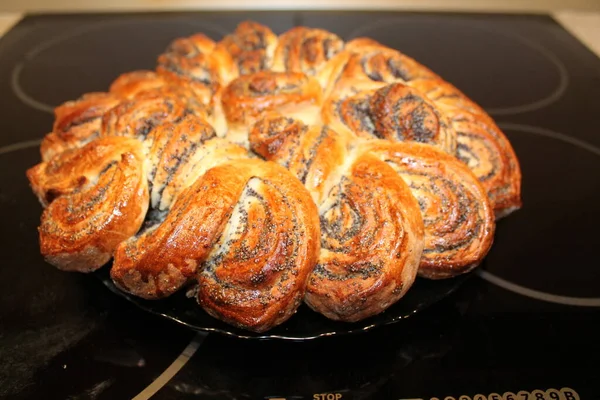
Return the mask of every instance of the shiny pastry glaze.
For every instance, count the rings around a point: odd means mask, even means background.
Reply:
[[[468,272],[477,266],[484,258],[492,245],[495,227],[493,209],[489,202],[485,191],[473,173],[460,161],[430,145],[414,143],[392,143],[388,141],[372,141],[364,144],[363,148],[391,166],[409,186],[421,209],[424,225],[424,248],[419,269],[419,276],[434,279],[447,278]]]
[[[364,37],[345,43],[337,36],[321,29],[297,27],[279,36],[256,22],[245,22],[218,43],[201,34],[174,40],[158,59],[156,71],[136,71],[117,77],[107,93],[92,93],[57,107],[55,124],[40,146],[43,162],[27,172],[34,191],[45,208],[40,227],[40,249],[49,262],[62,269],[87,272],[98,268],[115,255],[111,276],[121,289],[145,298],[162,298],[190,283],[196,285],[197,300],[208,313],[233,325],[261,332],[287,320],[303,298],[310,307],[332,319],[352,322],[382,312],[406,293],[417,275],[433,279],[446,278],[472,270],[492,246],[494,227],[492,209],[497,219],[520,207],[521,175],[517,158],[508,140],[484,111],[452,85],[406,55]],[[245,147],[278,164],[253,159]]]
[[[223,38],[216,46],[213,56],[217,61],[221,67],[221,75],[225,84],[238,76],[249,74],[269,69],[278,39],[276,35],[266,26],[251,21],[247,21],[239,24],[235,31],[231,34]]]
[[[320,29],[313,29],[305,27],[295,27],[284,33],[279,36],[278,44],[274,54],[273,64],[271,70],[279,72],[287,71],[290,72],[301,72],[311,76],[315,76],[325,67],[326,63],[343,49],[344,43],[337,35]]]
[[[205,121],[192,115],[188,115],[179,121],[162,124],[150,133],[146,139],[145,143],[148,149],[148,159],[150,167],[148,177],[150,184],[150,206],[152,210],[162,213],[166,212],[180,192],[191,185],[209,169],[222,163],[236,159],[245,159],[249,157],[247,151],[241,147],[223,139],[217,138],[213,127]]]
[[[142,145],[138,140],[121,137],[110,137],[96,140],[79,149],[69,150],[28,170],[27,175],[33,189],[45,209],[42,215],[39,230],[41,252],[49,263],[60,269],[87,272],[95,270],[109,261],[117,245],[134,234],[140,229],[148,207],[148,187]]]
[[[145,298],[156,298],[168,296],[195,277],[199,281],[198,301],[207,312],[229,323],[258,332],[265,331],[289,318],[301,303],[308,274],[312,271],[319,249],[319,228],[317,210],[308,193],[286,170],[272,163],[251,159],[227,162],[209,170],[191,186],[181,193],[163,222],[141,235],[125,242],[117,249],[111,275],[116,283],[126,291]]]
[[[234,124],[251,125],[265,110],[279,110],[285,106],[300,106],[306,104],[320,105],[321,99],[321,88],[316,80],[298,72],[278,72],[265,71],[257,73],[241,76],[230,83],[224,90],[222,97],[222,101],[225,114],[229,123]]]
[[[52,132],[45,136],[41,145],[41,153],[43,161],[48,161],[57,155],[69,149],[79,148],[99,136],[101,128],[101,119],[103,114],[118,104],[122,100],[117,96],[106,93],[88,93],[76,100],[66,102],[55,109],[55,120]]]
[[[370,103],[368,108],[364,102],[367,95],[353,88],[368,85],[364,82],[395,84],[400,83],[411,88],[402,90],[410,98],[421,98],[420,107],[415,107],[415,101],[409,101],[407,109],[418,110],[424,115],[436,114],[445,133],[441,135],[449,144],[440,147],[463,161],[476,175],[486,190],[498,219],[521,207],[520,191],[521,173],[517,158],[509,142],[490,117],[478,106],[453,86],[442,79],[427,68],[396,50],[390,49],[370,39],[360,38],[348,42],[343,51],[336,56],[322,74],[321,81],[326,81],[325,90],[327,97],[323,111],[324,122],[355,119],[365,120],[377,115],[386,115],[390,103],[385,99],[378,104]],[[385,139],[397,140],[406,138],[389,136]],[[350,97],[344,101],[352,92],[356,97]],[[362,124],[369,127],[368,121]]]
[[[145,92],[132,99],[124,100],[115,107],[110,110],[103,116],[100,136],[104,137],[111,136],[123,136],[141,139],[145,138],[153,129],[163,123],[176,121],[186,115],[186,110],[185,105],[176,97],[168,96],[164,96],[156,92]]]
[[[438,147],[450,154],[455,154],[457,145],[455,133],[448,118],[431,102],[421,93],[402,83],[395,83],[370,90],[360,90],[360,87],[349,86],[343,89],[338,89],[322,109],[323,121],[341,130],[348,130],[359,137],[368,138],[380,138],[393,141],[428,143]]]
[[[290,170],[310,191],[319,209],[321,228],[321,250],[317,266],[310,276],[305,301],[310,307],[332,319],[352,322],[380,313],[402,297],[414,282],[423,244],[423,224],[417,202],[404,182],[393,169],[369,154],[351,148],[351,140],[323,126],[308,126],[289,118],[273,115],[258,122],[252,130],[249,137],[251,148],[266,159],[276,161]]]

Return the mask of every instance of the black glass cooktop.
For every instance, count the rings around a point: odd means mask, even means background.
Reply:
[[[0,273],[0,398],[14,399],[156,399],[478,399],[506,400],[600,398],[600,261],[596,253],[600,236],[600,137],[598,133],[600,60],[548,16],[312,12],[218,13],[28,16],[0,40],[0,179],[2,262]],[[104,90],[120,72],[153,67],[157,56],[173,38],[202,31],[217,40],[246,18],[269,25],[278,34],[298,24],[326,28],[346,39],[364,35],[399,49],[432,68],[487,109],[512,141],[523,168],[523,209],[498,224],[495,246],[480,269],[449,297],[403,322],[354,335],[319,339],[301,343],[233,339],[215,334],[200,334],[142,311],[106,289],[95,277],[60,272],[45,264],[38,252],[36,229],[41,209],[27,185],[24,171],[38,161],[38,141],[52,127],[52,107],[86,92]]]

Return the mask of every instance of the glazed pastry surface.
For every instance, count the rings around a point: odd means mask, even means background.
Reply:
[[[384,312],[403,298],[417,279],[448,279],[473,270],[483,261],[494,241],[495,221],[521,208],[521,173],[518,158],[508,139],[482,107],[440,76],[407,55],[366,37],[346,41],[322,28],[296,27],[279,34],[256,22],[246,21],[219,41],[200,33],[174,40],[157,59],[155,69],[129,71],[116,78],[105,92],[90,93],[56,107],[54,124],[40,145],[41,162],[26,172],[32,189],[43,207],[39,231],[41,253],[50,264],[67,271],[92,272],[113,260],[110,277],[121,290],[146,299],[160,299],[184,290],[193,292],[200,307],[215,318],[248,330],[263,332],[290,319],[301,303],[333,320],[354,322]]]

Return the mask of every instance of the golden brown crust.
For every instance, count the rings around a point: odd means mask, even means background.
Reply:
[[[424,249],[419,268],[419,276],[434,279],[448,278],[471,271],[481,262],[491,248],[495,227],[493,209],[489,203],[486,192],[469,169],[457,159],[429,145],[414,143],[393,143],[386,141],[373,141],[363,144],[364,148],[392,167],[409,186],[420,206],[424,223]]]
[[[358,38],[346,43],[344,51],[350,54],[347,59],[342,58],[338,59],[345,61],[344,68],[340,70],[340,76],[330,76],[330,80],[338,82],[338,85],[345,86],[345,80],[368,80],[387,83],[402,82],[408,82],[415,79],[424,78],[432,79],[438,76],[426,67],[409,57],[396,50],[384,46],[373,40],[364,38]]]
[[[211,122],[214,126],[222,116],[217,115],[220,108],[214,104],[215,99],[210,95],[207,103],[205,104],[206,99],[195,91],[191,85],[180,79],[169,79],[168,77],[159,75],[155,72],[151,71],[141,70],[123,74],[116,79],[110,86],[110,92],[125,99],[133,100],[137,97],[153,97],[151,96],[174,98],[184,105],[187,113],[191,114]]]
[[[373,84],[363,84],[348,87],[344,90],[335,92],[325,104],[322,110],[322,117],[324,122],[339,130],[348,130],[355,135],[364,138],[380,138],[392,141],[402,141],[426,143],[434,145],[450,154],[456,154],[456,135],[447,116],[433,103],[418,91],[402,83],[394,83],[374,89],[363,90]]]
[[[345,127],[359,135],[368,136],[368,128],[375,132],[394,126],[404,128],[415,125],[424,129],[425,137],[433,137],[430,132],[438,125],[442,144],[441,148],[465,162],[480,180],[486,190],[498,219],[521,207],[520,189],[521,175],[518,160],[509,142],[485,111],[456,88],[417,62],[395,50],[386,47],[370,39],[360,38],[347,43],[344,50],[331,60],[319,77],[327,96],[322,113],[323,120],[338,129]],[[400,124],[389,123],[377,126],[374,121],[377,116],[384,117],[384,121],[399,120]],[[406,134],[392,137],[379,134],[380,139],[406,140]],[[369,94],[378,90],[383,95],[377,100],[372,100],[367,107],[366,100],[375,97]],[[394,89],[389,86],[377,87],[385,83],[394,84]],[[433,142],[426,140],[416,140],[420,142]],[[394,109],[399,103],[402,107]]]
[[[160,88],[168,84],[167,80],[153,71],[145,70],[137,70],[121,74],[121,75],[112,82],[109,88],[109,92],[122,98],[129,99],[133,98],[138,94],[147,91]]]
[[[411,87],[422,93],[433,102],[439,106],[447,106],[464,110],[476,114],[483,115],[487,115],[484,110],[453,85],[439,78],[435,79],[417,79],[413,80],[409,83]]]
[[[318,265],[310,276],[305,301],[313,309],[334,320],[353,322],[381,313],[401,298],[409,289],[414,281],[423,246],[423,224],[416,201],[405,184],[393,170],[369,155],[360,155],[338,185],[329,195],[327,203],[321,204],[322,238],[322,250]]]
[[[284,165],[308,188],[319,209],[321,228],[321,251],[318,264],[309,279],[305,301],[310,307],[331,319],[352,322],[380,313],[400,299],[411,286],[416,275],[423,244],[423,224],[417,202],[406,185],[394,170],[378,159],[357,149],[349,151],[351,139],[322,126],[309,127],[291,119],[274,115],[257,122],[250,134],[251,148],[264,157]]]
[[[39,164],[26,172],[33,189],[45,207],[39,230],[41,251],[47,261],[61,270],[85,272],[93,271],[108,262],[118,244],[136,233],[142,224],[148,205],[148,191],[142,146],[138,141],[129,138],[111,137],[96,140],[79,149],[70,150],[55,157],[50,161]]]
[[[229,124],[237,124],[250,125],[265,111],[279,110],[283,107],[297,107],[307,104],[319,105],[321,101],[321,90],[317,81],[301,73],[289,72],[275,72],[266,71],[255,74],[245,75],[231,82],[224,91],[222,97],[223,108]]]
[[[405,295],[417,275],[435,280],[469,272],[485,257],[493,241],[494,217],[499,218],[520,207],[521,171],[512,145],[484,110],[459,90],[410,57],[365,37],[345,42],[330,32],[298,26],[277,37],[268,27],[247,20],[217,43],[201,34],[175,39],[158,58],[156,71],[135,71],[118,76],[107,93],[92,93],[56,108],[56,122],[41,144],[43,162],[26,172],[33,190],[45,208],[39,230],[41,250],[48,261],[61,269],[88,272],[106,263],[116,253],[111,275],[118,288],[147,299],[166,297],[187,284],[198,283],[197,300],[208,313],[228,323],[261,333],[289,319],[303,299],[311,308],[335,320],[356,321],[381,312]],[[252,159],[246,148],[281,165]]]
[[[427,95],[431,99],[436,102],[451,121],[452,125],[457,132],[457,140],[458,144],[457,157],[468,165],[480,180],[486,190],[494,208],[497,219],[503,217],[521,207],[521,197],[520,193],[521,175],[519,163],[511,144],[489,115],[484,110],[456,88],[447,82],[440,79],[425,79],[412,81],[411,85]]]
[[[259,116],[269,111],[277,111],[289,116],[293,116],[307,123],[311,124],[318,121],[322,102],[321,88],[317,80],[302,73],[296,72],[281,72],[264,71],[253,74],[241,76],[230,83],[225,89],[222,96],[223,111],[228,123],[228,131],[226,137],[233,142],[248,146],[248,130]]]
[[[186,107],[177,97],[160,95],[160,92],[146,92],[146,94],[139,94],[132,99],[124,101],[104,114],[102,118],[102,127],[99,135],[103,137],[114,136],[122,136],[144,139],[154,128],[163,123],[174,121],[182,118],[186,113]]]
[[[119,286],[136,295],[147,298],[166,297],[197,275],[199,284],[198,300],[202,307],[212,315],[231,324],[261,333],[287,320],[301,303],[308,275],[314,266],[319,248],[319,235],[317,211],[305,189],[284,169],[273,164],[255,160],[237,160],[211,169],[179,196],[164,222],[155,229],[125,243],[118,248],[111,275]]]
[[[250,21],[246,21],[239,24],[233,33],[224,37],[216,46],[212,56],[217,62],[220,67],[222,80],[224,84],[239,76],[266,70],[270,68],[274,51],[277,45],[277,36],[267,27],[258,23]]]
[[[159,56],[156,70],[158,75],[169,81],[172,85],[187,87],[193,93],[200,103],[212,106],[216,100],[215,97],[221,87],[221,81],[215,59],[209,55],[201,53],[184,54],[176,52],[166,52]]]
[[[207,36],[201,33],[198,33],[188,37],[178,38],[172,41],[166,49],[166,53],[174,53],[182,55],[189,58],[202,54],[208,55],[214,50],[216,43]]]
[[[483,116],[456,109],[447,112],[457,133],[457,140],[458,144],[457,157],[467,165],[478,178],[482,185],[486,190],[495,212],[497,219],[502,218],[521,207],[521,172],[518,159],[509,141],[491,119]]]
[[[280,35],[277,47],[274,54],[272,70],[275,71],[301,72],[311,76],[318,74],[325,66],[327,62],[343,49],[344,43],[338,36],[330,32],[320,29],[313,29],[305,27],[295,27]]]
[[[42,143],[41,148],[42,160],[47,161],[66,150],[70,149],[79,148],[99,136],[101,125],[101,118],[103,114],[118,104],[122,99],[117,95],[106,93],[89,93],[76,100],[66,102],[55,109],[55,120],[52,132],[46,136]]]
[[[148,176],[151,186],[151,209],[162,212],[168,210],[180,192],[190,186],[209,169],[217,165],[231,160],[248,158],[248,154],[245,149],[222,139],[218,139],[212,126],[204,120],[192,115],[189,115],[176,122],[164,123],[151,132],[146,139],[146,143],[149,148],[148,155],[148,160],[151,167]]]

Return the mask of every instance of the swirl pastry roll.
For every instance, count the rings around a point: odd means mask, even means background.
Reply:
[[[227,137],[234,142],[247,145],[248,128],[266,111],[277,111],[299,119],[307,123],[313,123],[319,120],[319,116],[322,99],[321,94],[321,88],[317,80],[299,72],[276,72],[264,71],[253,74],[241,76],[233,81],[224,89],[222,97],[223,109],[228,122],[229,129]]]
[[[176,122],[164,123],[151,132],[146,139],[145,143],[148,147],[148,158],[150,169],[148,177],[150,182],[150,206],[152,210],[151,220],[161,220],[181,191],[190,186],[209,169],[227,161],[238,159],[245,159],[249,157],[247,150],[226,140],[217,137],[214,128],[204,120],[191,114]]]
[[[166,49],[166,53],[173,53],[182,55],[189,58],[199,55],[208,55],[214,50],[216,43],[207,36],[201,33],[198,33],[191,36],[182,38],[178,38],[172,41]]]
[[[169,90],[173,91],[177,87],[178,95],[188,106],[192,112],[208,120],[215,128],[221,137],[226,133],[226,125],[221,108],[220,99],[220,92],[224,78],[220,75],[224,72],[220,67],[218,59],[212,56],[215,45],[213,40],[201,34],[197,34],[190,37],[177,39],[170,44],[165,53],[158,57],[157,74],[166,78],[170,83]],[[203,108],[199,106],[204,106],[204,114],[195,111]]]
[[[369,151],[391,166],[409,186],[421,209],[424,225],[424,248],[418,272],[419,276],[432,279],[448,278],[471,271],[484,259],[492,244],[495,227],[493,210],[489,202],[485,191],[477,179],[465,165],[455,158],[429,145],[416,143],[393,143],[386,141],[372,141],[364,145],[364,149]]]
[[[367,82],[380,82],[402,84],[412,89],[409,98],[425,99],[430,106],[437,110],[436,114],[441,117],[447,130],[456,132],[450,135],[449,145],[440,147],[450,154],[455,154],[470,167],[487,191],[495,211],[496,217],[500,218],[519,208],[521,204],[520,193],[521,172],[516,156],[509,142],[485,111],[452,85],[446,82],[422,65],[397,51],[365,38],[358,38],[347,43],[343,52],[334,57],[321,75],[321,82],[325,81],[327,99],[323,112],[323,118],[326,123],[331,123],[338,129],[336,122],[343,120],[341,115],[343,107],[337,105],[345,93],[357,92],[356,86],[365,86]],[[355,99],[350,98],[348,106],[350,112],[356,114],[369,112],[373,115],[373,110]],[[368,93],[357,93],[355,97],[368,97]],[[358,106],[360,110],[352,110]],[[365,127],[373,126],[366,123]],[[360,120],[366,119],[361,115]]]
[[[305,301],[313,309],[331,319],[350,322],[357,321],[382,312],[401,298],[414,282],[423,246],[423,224],[417,202],[404,182],[393,169],[375,157],[356,148],[351,149],[349,138],[323,126],[309,127],[292,119],[273,115],[259,121],[250,132],[250,143],[253,150],[267,159],[275,161],[289,169],[310,191],[319,209],[321,228],[321,250],[317,266],[310,276]]]
[[[236,77],[269,69],[278,40],[277,36],[267,27],[258,23],[250,21],[246,21],[239,24],[233,33],[224,37],[216,46],[211,56],[214,58],[221,71],[220,75],[225,85]]]
[[[520,186],[521,182],[521,173],[519,163],[511,144],[503,133],[485,111],[456,88],[447,82],[436,80],[412,80],[411,85],[424,93],[438,105],[448,117],[457,133],[457,157],[468,165],[473,172],[479,179],[486,190],[494,208],[497,218],[504,217],[521,206]]]
[[[124,101],[104,114],[102,118],[102,127],[100,132],[102,137],[119,136],[123,136],[144,139],[154,128],[163,123],[179,120],[187,114],[187,110],[185,106],[177,97],[171,96],[164,96],[157,92],[150,91],[139,95],[129,100]]]
[[[350,41],[346,44],[345,51],[355,54],[349,60],[344,69],[341,79],[349,78],[352,79],[367,79],[380,82],[391,83],[400,81],[407,82],[420,78],[437,78],[436,74],[426,67],[413,59],[397,50],[385,46],[369,38],[358,38]]]
[[[198,280],[198,302],[208,313],[230,324],[257,332],[263,332],[287,320],[295,311],[303,299],[308,275],[314,267],[319,250],[319,230],[317,210],[305,188],[283,168],[273,163],[250,159],[232,161],[210,169],[191,186],[181,193],[163,222],[140,236],[123,243],[116,252],[111,275],[116,284],[124,290],[141,297],[150,299],[168,296],[191,280]]]
[[[103,114],[118,104],[121,100],[120,96],[107,93],[89,93],[76,100],[66,102],[55,109],[55,120],[52,132],[47,135],[42,142],[41,147],[41,155],[43,161],[48,161],[57,155],[68,149],[78,148],[98,137],[101,127],[101,118]]]
[[[152,71],[140,70],[123,74],[116,79],[111,85],[110,92],[126,99],[133,99],[137,97],[145,97],[149,96],[166,97],[174,98],[181,102],[186,108],[186,113],[192,114],[206,120],[212,124],[221,136],[226,132],[225,121],[220,106],[219,102],[212,104],[204,104],[205,99],[192,90],[190,86],[162,76]]]
[[[420,78],[433,79],[439,77],[426,67],[409,57],[394,49],[389,48],[371,39],[365,38],[357,38],[346,43],[344,50],[334,57],[332,59],[320,74],[320,80],[326,89],[324,94],[328,95],[339,88],[343,88],[357,80],[391,83],[400,82],[405,83]]]
[[[282,72],[301,72],[311,76],[317,75],[325,66],[327,62],[343,49],[344,43],[338,36],[330,32],[319,29],[313,29],[305,27],[295,27],[279,36],[279,40],[274,55],[272,70]]]
[[[502,218],[521,207],[521,173],[519,163],[515,153],[509,141],[500,130],[489,118],[464,111],[455,110],[449,113],[453,121],[453,125],[457,133],[457,157],[467,165],[479,179],[486,191],[494,209],[497,219]]]
[[[180,86],[186,86],[192,91],[202,104],[213,105],[215,101],[214,98],[220,87],[220,79],[218,67],[215,59],[208,54],[203,53],[197,50],[194,46],[184,49],[171,45],[170,50],[164,53],[159,56],[156,70],[159,76],[163,76],[173,84]]]
[[[28,170],[27,175],[33,189],[45,209],[42,215],[39,230],[41,252],[49,263],[63,270],[85,272],[93,271],[108,262],[118,244],[135,234],[142,225],[148,206],[148,189],[142,144],[134,139],[119,137],[97,139],[79,149],[69,150]]]
[[[486,112],[477,104],[470,99],[458,89],[450,83],[438,78],[439,79],[415,79],[409,83],[410,86],[422,93],[439,107],[445,110],[454,109],[460,109],[478,115],[487,116]]]
[[[362,82],[338,92],[327,100],[322,110],[323,121],[339,131],[348,130],[355,135],[365,138],[379,138],[394,141],[406,141],[428,143],[436,146],[450,154],[456,154],[456,135],[447,116],[439,110],[437,106],[416,90],[402,83],[395,83],[383,86],[376,89],[363,90],[378,84]]]
[[[112,82],[109,88],[109,92],[122,98],[131,99],[140,93],[161,88],[169,84],[166,78],[157,74],[156,72],[147,70],[137,70],[122,74]]]

